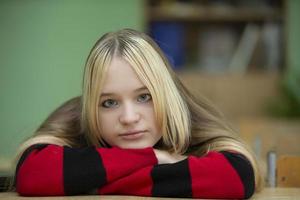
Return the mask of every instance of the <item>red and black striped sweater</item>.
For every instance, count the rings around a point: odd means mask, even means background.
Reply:
[[[23,154],[18,164],[16,171],[16,190],[20,195],[29,196],[45,196],[87,194],[94,190],[99,194],[135,195],[144,196],[175,197],[210,198],[231,198],[238,199],[249,198],[254,193],[254,176],[253,169],[247,159],[242,155],[230,152],[210,152],[206,155],[202,157],[189,156],[185,160],[172,164],[158,164],[153,148],[137,149],[103,148],[88,147],[84,148],[72,148],[46,144],[38,144],[30,147]]]

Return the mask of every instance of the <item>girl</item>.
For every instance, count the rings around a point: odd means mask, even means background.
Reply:
[[[219,112],[203,99],[196,99],[182,84],[176,76],[162,52],[152,39],[145,34],[129,29],[126,29],[106,34],[100,38],[90,52],[85,67],[82,96],[69,100],[51,114],[48,118],[38,129],[35,134],[20,147],[21,155],[16,170],[16,190],[20,195],[31,196],[88,194],[92,193],[108,194],[174,197],[215,198],[249,198],[256,191],[260,189],[262,180],[257,163],[252,153],[237,137],[234,132],[224,121]]]

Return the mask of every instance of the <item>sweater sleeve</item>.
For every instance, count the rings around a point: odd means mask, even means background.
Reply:
[[[17,166],[16,173],[16,189],[19,194],[25,196],[42,196],[71,195],[88,193],[120,178],[127,176],[137,170],[149,166],[156,164],[157,160],[152,148],[138,149],[103,148],[88,147],[84,148],[72,148],[46,144],[40,144],[32,146],[25,151],[21,157]]]
[[[254,192],[254,174],[250,162],[242,155],[230,152],[209,152],[206,156],[202,157],[189,156],[187,159],[173,164],[166,164],[150,166],[138,170],[128,176],[122,178],[105,186],[98,191],[101,194],[122,194],[147,196],[170,197],[185,197],[215,199],[221,198],[224,199],[241,199],[251,197]]]

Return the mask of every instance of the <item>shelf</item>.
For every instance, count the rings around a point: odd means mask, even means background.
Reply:
[[[285,5],[284,0],[270,1],[266,0],[260,1],[239,1],[225,0],[216,2],[207,0],[200,1],[194,0],[185,2],[177,0],[170,1],[164,0],[157,1],[153,0],[149,0],[147,8],[147,17],[149,34],[157,41],[162,49],[171,59],[174,69],[179,70],[189,70],[188,65],[198,66],[196,70],[202,70],[213,73],[220,73],[232,72],[245,74],[253,71],[264,70],[276,72],[281,72],[285,67],[285,51],[284,35],[285,33]]]
[[[237,22],[256,21],[256,22],[272,20],[273,21],[279,21],[283,19],[282,12],[280,9],[271,8],[251,8],[243,7],[239,8],[226,6],[227,7],[215,6],[201,6],[181,5],[175,4],[171,6],[161,6],[151,7],[149,11],[149,21],[173,21],[196,22]]]

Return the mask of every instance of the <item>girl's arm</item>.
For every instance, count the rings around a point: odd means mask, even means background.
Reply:
[[[19,161],[16,171],[16,190],[20,195],[29,196],[70,195],[88,193],[120,178],[127,176],[137,170],[158,163],[152,148],[126,150],[117,148],[97,148],[93,147],[81,148],[72,148],[46,144],[38,144],[32,146],[25,151]]]
[[[170,164],[162,164],[151,166],[147,166],[121,179],[106,185],[98,191],[101,194],[119,194],[136,195],[149,196],[172,197],[214,198],[215,199],[219,198],[226,199],[238,199],[249,198],[254,192],[254,175],[252,167],[248,160],[240,154],[229,152],[210,152],[205,156],[201,157],[189,156],[184,160]]]

